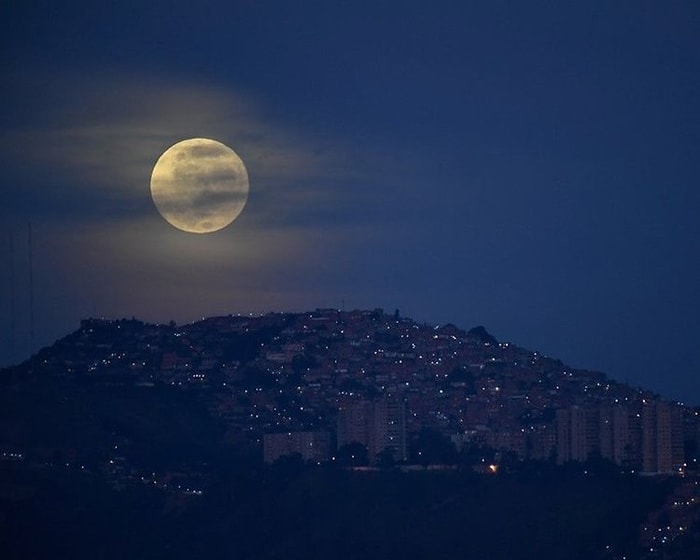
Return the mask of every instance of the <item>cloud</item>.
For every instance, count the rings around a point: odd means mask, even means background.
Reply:
[[[53,78],[50,88],[36,88],[34,97],[27,100],[22,118],[14,119],[0,134],[0,158],[20,188],[5,180],[9,204],[0,208],[0,215],[10,216],[23,205],[35,225],[37,278],[52,279],[36,289],[50,301],[67,301],[65,315],[87,316],[95,306],[102,313],[123,316],[133,314],[149,320],[180,320],[231,311],[299,308],[337,302],[340,285],[377,276],[363,264],[369,255],[375,265],[391,238],[401,235],[393,225],[409,226],[396,209],[415,187],[398,178],[410,175],[411,160],[388,156],[370,142],[352,143],[338,131],[304,128],[270,117],[263,100],[232,88],[177,79],[110,74]],[[149,185],[152,167],[163,152],[174,143],[190,137],[210,137],[231,146],[245,162],[251,186],[247,204],[235,222],[220,232],[199,236],[178,231],[161,218],[151,200]],[[215,201],[218,193],[210,193],[210,199],[199,201],[204,206]]]
[[[273,117],[263,98],[231,87],[179,78],[109,72],[88,74],[55,74],[31,88],[24,82],[13,86],[18,92],[35,91],[33,96],[6,94],[9,109],[23,115],[0,133],[0,146],[7,170],[11,167],[15,202],[19,206],[22,200],[26,215],[41,212],[58,220],[92,220],[97,223],[109,217],[124,218],[153,214],[149,185],[152,168],[160,155],[173,144],[185,138],[204,137],[216,139],[232,147],[242,158],[248,171],[251,192],[245,214],[266,227],[303,226],[311,221],[333,232],[371,219],[385,207],[394,206],[418,187],[398,177],[410,177],[417,158],[403,156],[394,145],[390,149],[372,141],[346,138],[341,130],[323,129],[324,123],[293,123],[280,120],[277,110]]]
[[[199,136],[217,139],[232,147],[243,158],[251,178],[251,187],[263,202],[280,195],[287,203],[276,211],[293,210],[289,197],[299,196],[304,205],[323,199],[324,193],[319,181],[337,176],[340,170],[347,170],[347,161],[351,156],[340,140],[316,137],[312,132],[297,130],[266,118],[263,105],[248,95],[215,85],[197,84],[170,78],[100,74],[92,76],[64,76],[54,79],[50,90],[30,101],[37,108],[26,108],[28,119],[6,130],[0,137],[2,148],[17,170],[16,175],[21,179],[23,170],[43,170],[47,176],[37,182],[36,171],[32,172],[33,189],[48,191],[58,185],[63,186],[61,196],[76,199],[95,197],[127,202],[147,190],[153,165],[164,150],[179,140]]]
[[[91,305],[96,304],[100,314],[111,316],[136,316],[153,321],[190,320],[206,315],[243,311],[272,310],[275,296],[283,309],[284,293],[290,301],[314,301],[308,294],[319,293],[314,283],[320,274],[318,265],[328,261],[330,241],[319,237],[316,229],[293,227],[260,229],[241,227],[235,223],[225,230],[204,236],[187,234],[176,230],[159,219],[140,218],[129,223],[119,222],[97,225],[85,224],[58,231],[39,228],[35,231],[36,293],[39,302],[67,300],[80,316],[92,313]]]

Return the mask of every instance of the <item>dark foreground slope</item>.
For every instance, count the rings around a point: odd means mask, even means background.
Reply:
[[[213,419],[201,401],[200,395],[163,384],[142,388],[134,384],[107,384],[100,380],[45,376],[14,379],[7,377],[0,379],[0,450],[21,449],[32,462],[83,464],[93,469],[113,457],[128,454],[130,465],[144,469],[179,468],[185,463],[208,461],[219,446],[223,429],[220,423]]]
[[[241,468],[216,482],[210,491],[198,497],[166,492],[144,485],[115,491],[95,476],[70,470],[50,469],[28,472],[22,464],[0,463],[0,548],[3,558],[149,558],[364,559],[384,558],[479,559],[580,559],[613,558],[624,552],[635,559],[638,527],[648,512],[660,505],[673,482],[627,476],[556,470],[493,476],[456,472],[361,472],[303,467],[291,461],[271,468]]]
[[[318,559],[391,558],[545,559],[698,558],[689,549],[698,538],[698,483],[692,463],[687,478],[638,477],[595,456],[586,463],[554,467],[552,449],[542,445],[556,436],[556,411],[576,403],[599,411],[621,399],[637,419],[648,393],[614,383],[594,372],[571,370],[559,362],[493,339],[483,328],[465,333],[450,325],[434,328],[375,312],[329,312],[217,318],[182,327],[146,324],[133,320],[86,320],[79,329],[16,368],[0,371],[0,558],[159,558]],[[459,471],[344,471],[357,449],[343,445],[313,468],[285,455],[274,465],[262,465],[265,434],[320,430],[335,435],[340,404],[374,399],[399,387],[409,413],[408,434],[415,464],[437,466],[451,464]],[[459,454],[448,437],[480,426],[491,434],[528,432],[524,449],[540,449],[537,455],[519,456],[508,447],[488,448],[480,438],[465,444]],[[686,435],[696,433],[697,415],[687,415]],[[664,550],[649,557],[649,547],[664,542]],[[649,535],[645,554],[639,550],[640,536]],[[379,464],[387,468],[395,463],[384,455]],[[484,466],[498,461],[496,476]],[[470,416],[461,409],[469,402]]]

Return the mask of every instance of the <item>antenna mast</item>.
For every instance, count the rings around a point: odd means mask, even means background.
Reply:
[[[15,290],[15,267],[14,244],[14,239],[12,231],[11,229],[9,233],[10,264],[9,262],[10,278],[10,327],[11,331],[10,342],[10,359],[13,366],[16,358],[15,348],[16,338],[16,316],[15,299],[16,295]]]
[[[30,310],[30,357],[34,351],[34,338],[35,334],[34,323],[34,290],[33,267],[32,240],[32,233],[31,222],[28,222],[28,246],[29,266]]]

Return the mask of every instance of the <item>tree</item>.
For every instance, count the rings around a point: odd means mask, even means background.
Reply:
[[[352,442],[339,447],[337,454],[337,463],[341,466],[349,467],[362,466],[367,466],[369,462],[368,452],[366,446],[358,442]]]
[[[411,455],[412,461],[426,465],[429,464],[455,464],[457,461],[457,452],[453,443],[446,437],[437,430],[433,428],[423,428],[411,444]]]
[[[390,448],[386,448],[377,454],[376,459],[376,463],[378,467],[385,469],[390,469],[394,467],[396,463],[393,452]]]

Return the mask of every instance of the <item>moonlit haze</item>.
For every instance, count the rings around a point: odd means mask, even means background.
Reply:
[[[700,297],[700,103],[700,2],[651,3],[443,2],[377,2],[369,10],[348,2],[204,2],[194,10],[175,0],[165,12],[154,2],[133,7],[91,2],[13,2],[4,7],[1,161],[2,278],[0,282],[0,366],[18,362],[75,329],[86,316],[129,317],[160,323],[193,321],[204,316],[335,307],[396,309],[419,322],[484,325],[493,336],[686,402],[700,404]],[[27,224],[32,223],[31,263]]]

